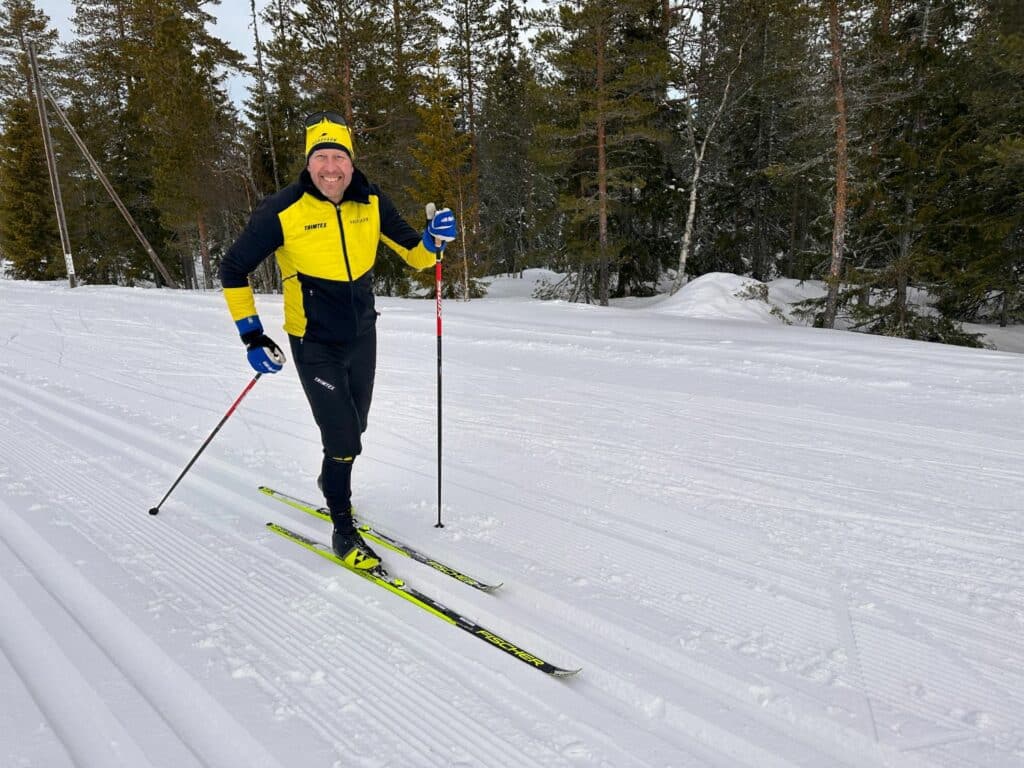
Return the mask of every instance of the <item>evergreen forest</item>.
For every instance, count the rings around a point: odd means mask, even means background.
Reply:
[[[544,266],[566,277],[543,288],[543,296],[605,305],[613,298],[675,292],[688,279],[710,272],[825,282],[828,296],[803,308],[816,325],[977,346],[961,322],[1012,324],[1024,321],[1024,0],[454,0],[439,7],[416,0],[233,0],[74,0],[73,32],[64,40],[33,0],[0,0],[0,260],[10,277],[35,280],[65,279],[66,263],[49,177],[38,103],[45,102],[75,270],[84,283],[215,288],[218,261],[262,198],[292,182],[303,167],[303,118],[312,111],[330,109],[344,114],[355,135],[356,163],[417,227],[428,200],[454,209],[461,236],[447,251],[445,293],[462,299],[482,295],[481,276]],[[375,273],[379,293],[427,296],[433,282],[382,251]],[[254,55],[244,55],[210,32],[215,15],[247,14]],[[133,231],[77,143],[82,142],[140,230]],[[253,278],[259,290],[278,291],[281,279],[270,259]],[[242,76],[250,86],[241,103],[228,97],[227,79]],[[40,78],[34,78],[29,47],[35,51]]]

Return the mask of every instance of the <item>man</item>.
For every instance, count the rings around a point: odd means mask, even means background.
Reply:
[[[392,202],[353,165],[354,145],[346,121],[335,112],[317,112],[306,119],[306,166],[295,183],[264,199],[222,261],[220,275],[228,308],[246,347],[249,362],[258,373],[277,373],[287,360],[281,350],[263,331],[247,276],[268,256],[275,253],[283,280],[285,330],[289,335],[292,357],[321,436],[324,455],[319,482],[334,524],[332,543],[335,553],[352,567],[373,570],[381,562],[354,528],[351,510],[351,481],[353,462],[362,450],[361,435],[366,429],[376,367],[376,317],[371,273],[380,241],[415,268],[424,269],[435,264],[445,244],[456,238],[456,222],[451,210],[439,210],[420,236],[398,213]]]

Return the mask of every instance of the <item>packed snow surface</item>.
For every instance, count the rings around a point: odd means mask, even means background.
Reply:
[[[155,518],[148,514],[253,376],[219,293],[0,282],[0,765],[6,768],[319,768],[554,767],[579,768],[1024,766],[1024,356],[785,325],[766,303],[736,298],[749,281],[721,274],[698,280],[670,299],[624,301],[610,308],[531,300],[532,275],[494,280],[490,299],[444,303],[443,528],[436,528],[436,336],[433,301],[381,299],[375,404],[355,472],[355,506],[381,529],[503,589],[485,595],[410,560],[386,556],[393,574],[550,662],[583,670],[570,680],[555,680],[266,530],[271,519],[326,541],[327,525],[256,492],[261,483],[314,501],[321,446],[293,367],[258,381]],[[281,297],[259,296],[263,324],[283,346]],[[1020,333],[1000,335],[1000,349],[1022,349]],[[796,292],[793,284],[772,284],[773,299]]]

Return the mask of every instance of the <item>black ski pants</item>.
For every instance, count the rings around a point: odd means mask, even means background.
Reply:
[[[376,363],[376,330],[372,329],[349,342],[338,344],[325,344],[290,335],[292,357],[315,421],[320,430],[323,450],[322,477],[323,493],[336,528],[350,528],[351,483],[352,461],[362,452],[361,435],[366,429],[372,397]]]

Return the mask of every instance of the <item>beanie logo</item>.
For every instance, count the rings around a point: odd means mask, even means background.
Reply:
[[[325,118],[323,121],[313,126],[308,126],[306,130],[306,160],[318,148],[328,148],[341,149],[348,153],[350,157],[354,157],[352,138],[351,133],[347,125],[337,123]]]

